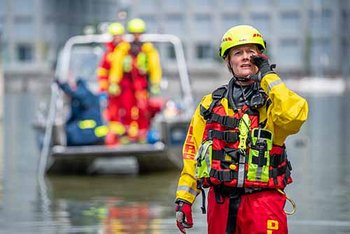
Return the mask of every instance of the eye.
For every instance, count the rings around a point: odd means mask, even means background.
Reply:
[[[241,51],[233,51],[233,55],[236,56],[240,55],[241,53]]]
[[[250,55],[256,55],[258,53],[254,50],[251,50],[249,51]]]

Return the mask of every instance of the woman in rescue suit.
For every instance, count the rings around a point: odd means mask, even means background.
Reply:
[[[208,234],[214,234],[233,233],[237,234],[258,233],[288,233],[286,214],[284,210],[286,199],[284,189],[292,180],[290,173],[292,168],[286,154],[285,141],[288,136],[297,133],[307,118],[308,112],[308,106],[306,100],[287,88],[285,84],[274,71],[267,58],[262,52],[266,49],[266,45],[260,32],[252,26],[246,25],[239,25],[229,29],[223,36],[220,48],[220,55],[225,61],[232,76],[228,84],[218,88],[211,94],[204,96],[197,108],[191,121],[183,149],[183,169],[180,176],[176,193],[176,219],[179,230],[183,233],[193,226],[192,213],[192,205],[201,192],[203,201],[202,210],[205,214],[205,194],[203,188],[209,188],[207,196],[207,212]]]

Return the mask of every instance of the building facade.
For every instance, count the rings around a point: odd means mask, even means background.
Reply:
[[[170,33],[179,36],[183,41],[190,73],[195,77],[217,75],[222,68],[221,60],[218,56],[220,40],[224,32],[232,26],[239,24],[250,24],[258,28],[266,39],[268,48],[267,52],[273,63],[277,64],[278,71],[291,77],[308,76],[349,76],[350,72],[349,58],[350,54],[350,40],[348,36],[350,21],[350,1],[334,0],[205,0],[51,0],[0,0],[0,23],[2,32],[1,43],[1,54],[6,79],[17,77],[44,77],[52,73],[54,63],[59,49],[70,36],[81,34],[85,25],[89,24],[96,25],[101,22],[117,20],[119,12],[126,12],[128,18],[139,17],[145,19],[149,33]],[[165,47],[161,52],[167,54],[170,60],[172,55]]]

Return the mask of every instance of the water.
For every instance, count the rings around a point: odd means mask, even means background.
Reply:
[[[98,177],[82,176],[51,176],[39,181],[36,176],[36,169],[39,157],[34,132],[31,126],[40,95],[26,94],[7,94],[5,98],[5,118],[2,123],[3,153],[2,166],[3,180],[0,184],[0,233],[140,233],[178,233],[174,217],[174,199],[179,171],[175,171],[137,176],[102,176]],[[314,233],[350,233],[350,174],[349,165],[350,146],[349,142],[350,124],[349,97],[338,97],[309,97],[310,117],[300,133],[289,138],[287,143],[289,156],[292,162],[294,183],[287,188],[287,195],[297,203],[297,213],[289,218],[289,228],[291,234]],[[200,213],[201,196],[199,197],[193,208],[195,226],[187,233],[206,233],[206,217]],[[287,209],[292,208],[288,204]]]

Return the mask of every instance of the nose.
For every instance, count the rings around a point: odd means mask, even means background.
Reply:
[[[248,52],[244,51],[243,54],[243,60],[250,60],[250,54]]]

